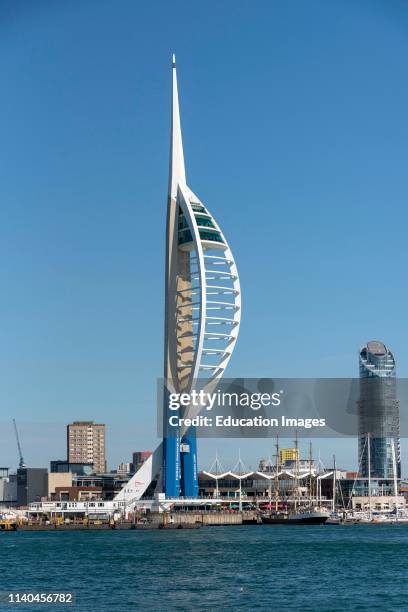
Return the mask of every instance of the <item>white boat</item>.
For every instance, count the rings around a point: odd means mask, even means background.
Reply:
[[[288,519],[288,523],[295,524],[324,524],[330,518],[330,514],[327,510],[319,508],[310,509],[289,514]]]

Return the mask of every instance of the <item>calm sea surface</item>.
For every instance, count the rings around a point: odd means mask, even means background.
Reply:
[[[108,611],[143,610],[267,610],[332,611],[408,610],[408,526],[261,526],[209,527],[196,530],[155,531],[0,533],[0,590],[53,591],[74,591],[77,603],[72,607],[49,605],[4,606],[0,609]]]

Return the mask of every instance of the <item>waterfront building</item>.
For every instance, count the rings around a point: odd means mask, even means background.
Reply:
[[[368,505],[369,493],[368,479],[363,477],[359,477],[357,472],[346,472],[336,469],[336,497],[337,503],[343,506],[357,509],[363,498]],[[378,509],[380,505],[384,509],[388,503],[391,509],[396,504],[392,500],[396,498],[395,491],[395,484],[393,479],[371,478],[371,487],[372,509]],[[320,490],[323,497],[331,498],[333,494],[333,472],[331,469],[321,480]]]
[[[75,421],[67,426],[67,461],[70,463],[92,463],[96,473],[102,473],[106,472],[105,444],[105,424],[96,424],[92,421]]]
[[[52,471],[48,473],[48,483],[47,498],[50,499],[54,496],[57,489],[67,489],[72,487],[72,481],[73,477],[72,472],[58,471],[52,472]]]
[[[360,395],[358,405],[358,437],[360,472],[362,477],[369,478],[369,462],[371,467],[370,476],[374,478],[393,479],[396,471],[396,477],[400,479],[401,473],[399,426],[399,402],[397,398],[396,381],[396,368],[394,356],[391,352],[381,341],[371,341],[360,349],[359,358],[360,386]]]
[[[129,482],[130,476],[126,474],[112,473],[106,473],[108,474],[81,475],[73,475],[72,485],[78,489],[78,490],[83,489],[85,490],[91,487],[102,490],[101,495],[103,499],[112,500],[127,484]],[[126,501],[130,501],[130,497],[126,497]]]
[[[42,498],[46,498],[48,494],[48,472],[47,468],[33,468],[26,467],[17,469],[17,506],[27,506],[29,503],[41,501]]]
[[[199,493],[201,497],[216,497],[224,500],[241,498],[251,501],[264,502],[274,498],[278,495],[281,503],[288,503],[297,499],[306,501],[310,499],[310,485],[312,481],[312,489],[316,491],[315,483],[318,476],[315,469],[301,469],[296,473],[287,469],[280,469],[276,474],[276,471],[257,471],[239,472],[234,470],[221,473],[216,473],[209,471],[203,471],[199,473]]]
[[[50,473],[68,473],[80,475],[90,475],[94,473],[94,467],[93,463],[71,463],[65,460],[52,460],[50,463]]]
[[[105,520],[123,518],[126,514],[124,506],[119,500],[103,500],[91,498],[76,499],[52,500],[34,503],[30,503],[27,514],[34,519],[54,519],[59,518],[73,520]],[[187,499],[182,498],[174,499],[167,499],[163,493],[153,499],[137,501],[131,509],[140,512],[158,513],[185,510],[195,510],[199,512],[207,511],[217,506],[220,501],[213,499]],[[217,520],[214,524],[219,524]]]
[[[80,502],[95,500],[101,501],[105,499],[102,487],[81,487],[65,485],[66,486],[61,485],[56,487],[49,496],[49,501],[75,502],[79,501]]]
[[[279,461],[279,469],[288,469],[294,471],[298,469],[301,470],[308,470],[311,466],[314,470],[315,465],[315,461],[313,460],[301,458],[298,451],[298,453],[293,455],[291,453],[279,455],[281,457]],[[261,472],[273,473],[276,469],[276,463],[270,459],[261,459],[259,463],[258,471]],[[285,451],[293,449],[280,449]],[[299,457],[296,459],[292,457]],[[292,450],[298,450],[297,448]]]
[[[0,504],[12,505],[16,503],[17,499],[17,475],[9,473],[9,467],[0,467]]]
[[[107,474],[86,474],[63,472],[49,473],[49,493],[48,498],[52,500],[73,501],[88,499],[112,500],[128,481],[130,476],[124,473],[114,472]]]
[[[132,466],[133,472],[134,472],[138,471],[145,461],[152,455],[152,451],[137,451],[132,453]]]
[[[0,503],[4,501],[5,501],[5,492],[7,485],[9,481],[9,468],[7,467],[0,467]]]
[[[279,465],[284,467],[287,462],[295,462],[299,460],[299,449],[297,448],[283,448],[279,449]]]
[[[118,466],[116,472],[118,474],[124,475],[133,473],[133,464],[130,462],[121,462]]]
[[[272,469],[272,464],[270,460],[264,459],[260,459],[258,469],[261,472],[270,472]]]
[[[207,498],[216,498],[224,502],[259,504],[262,508],[265,504],[276,503],[280,509],[299,504],[308,504],[312,503],[328,507],[332,505],[334,488],[336,492],[336,504],[358,510],[367,510],[370,504],[373,511],[387,510],[392,511],[397,503],[399,508],[405,508],[406,502],[402,493],[395,495],[393,480],[373,479],[371,483],[371,496],[368,495],[368,483],[366,478],[354,478],[355,474],[348,476],[345,471],[336,469],[335,482],[333,482],[333,470],[318,473],[315,468],[300,468],[297,474],[289,469],[280,469],[278,473],[266,471],[250,471],[246,473],[231,471],[220,473],[205,471],[199,473],[199,489],[200,497]]]
[[[152,455],[139,469],[120,494],[117,500],[139,499],[153,480],[157,477],[158,487],[168,497],[196,497],[198,493],[197,448],[194,430],[181,426],[170,429],[168,422],[168,393],[188,393],[195,389],[208,389],[215,388],[217,381],[223,374],[231,357],[237,339],[241,315],[241,300],[239,278],[234,259],[224,234],[207,207],[187,184],[183,151],[175,57],[173,55],[172,72],[172,107],[170,160],[167,213],[165,280],[164,388],[163,442]],[[179,416],[186,418],[195,417],[200,408],[189,406]]]

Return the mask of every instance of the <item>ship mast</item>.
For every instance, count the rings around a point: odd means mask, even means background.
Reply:
[[[309,505],[312,506],[313,499],[312,484],[312,442],[310,439],[309,446]]]
[[[279,468],[279,434],[277,434],[276,439],[276,455],[275,476],[275,509],[276,513],[278,511],[279,493],[279,480],[278,476]]]
[[[296,428],[295,437],[295,491],[295,511],[297,510],[297,506],[299,491],[299,453],[298,436],[298,432]]]
[[[368,488],[369,510],[369,517],[370,521],[372,519],[371,498],[371,450],[370,437],[370,433],[367,434],[368,452]]]
[[[395,446],[395,442],[393,438],[391,440],[392,457],[393,469],[394,491],[395,507],[396,515],[396,519],[398,522],[398,493],[397,474],[396,459]]]

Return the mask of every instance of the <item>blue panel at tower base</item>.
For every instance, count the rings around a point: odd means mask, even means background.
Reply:
[[[177,431],[172,428],[171,435],[165,435],[169,433],[169,403],[168,399],[169,392],[167,388],[164,388],[163,401],[164,399],[164,428],[165,436],[163,442],[163,491],[167,497],[180,497],[180,437]]]
[[[182,438],[181,445],[181,494],[185,497],[194,498],[198,497],[198,480],[197,457],[197,441],[194,431],[190,431]]]
[[[163,491],[167,497],[171,497],[172,498],[180,496],[180,438],[176,436],[174,437],[165,438],[163,442]]]

